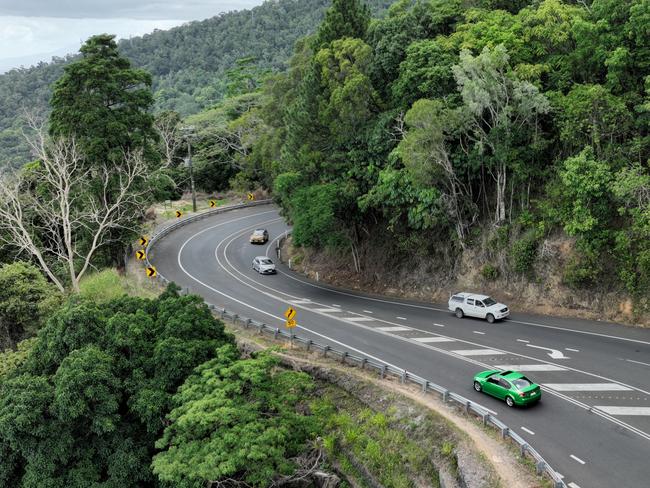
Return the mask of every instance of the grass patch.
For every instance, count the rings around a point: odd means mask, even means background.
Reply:
[[[412,488],[421,485],[422,480],[427,486],[440,486],[437,470],[431,460],[431,450],[409,437],[408,433],[390,412],[375,412],[338,388],[324,384],[311,404],[312,411],[322,420],[325,433],[324,446],[330,459],[334,460],[344,475],[361,486],[371,486],[379,484],[396,488]],[[431,444],[436,444],[436,440],[431,438]]]
[[[97,303],[107,302],[113,299],[118,298],[125,294],[147,298],[154,298],[158,295],[153,291],[139,285],[129,277],[120,275],[115,269],[107,269],[85,276],[80,283],[80,296]]]

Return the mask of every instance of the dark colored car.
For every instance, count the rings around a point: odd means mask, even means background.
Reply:
[[[530,405],[540,400],[541,396],[541,389],[539,385],[534,383],[521,373],[513,371],[487,370],[480,373],[474,376],[474,389],[478,392],[483,392],[505,401],[509,407]]]

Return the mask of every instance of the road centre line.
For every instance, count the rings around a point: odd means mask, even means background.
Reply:
[[[586,462],[576,456],[572,454],[571,453],[570,457],[581,464],[584,465],[586,464]]]
[[[527,427],[522,426],[521,429],[526,432],[532,435],[536,435],[535,434],[532,430],[525,428]]]
[[[397,316],[396,319],[401,320],[407,320],[407,318],[405,317]]]
[[[368,310],[363,310],[364,314],[365,313],[373,314],[373,312]]]
[[[573,352],[580,352],[580,350],[576,349],[569,348],[565,348],[565,350]]]
[[[647,366],[650,366],[650,363],[647,363],[639,361],[627,359],[624,360],[631,363],[639,364]]]
[[[527,343],[531,342],[530,341],[522,339],[516,339],[517,342]]]
[[[445,327],[445,325],[436,323],[435,323],[432,325],[439,327]]]
[[[202,282],[192,275],[182,266],[181,256],[184,248],[190,240],[207,231],[230,222],[225,222],[204,229],[196,233],[185,241],[178,253],[178,262],[180,267],[187,276],[209,289],[215,292],[247,307],[283,321],[283,319],[266,312],[235,298],[225,294]],[[560,393],[546,389],[544,390],[568,402],[576,405],[585,410],[595,413],[605,419],[635,433],[644,438],[650,440],[650,435],[611,416],[601,411],[594,411],[587,405]],[[228,236],[218,243],[215,253],[219,265],[229,274],[243,284],[257,291],[282,302],[291,303],[275,295],[264,292],[245,282],[226,269],[220,261],[217,254],[218,248],[228,239],[237,234],[244,234],[246,230],[242,232],[236,232]],[[421,347],[425,347],[433,350],[474,364],[489,369],[488,365],[472,359],[458,356],[443,349],[437,348],[427,344],[421,344]],[[301,328],[318,336],[331,340],[336,343],[350,348],[359,352],[365,353],[329,337],[309,329],[305,327],[299,326]],[[235,268],[230,263],[225,252],[226,248],[237,238],[235,237],[227,244],[224,253],[224,257],[230,266],[241,275],[246,276]],[[414,341],[392,334],[384,334],[392,337],[392,338],[408,342],[415,343]],[[565,368],[591,376],[607,379],[595,374],[582,371],[572,368]],[[373,328],[364,326],[360,324],[354,324],[358,327],[370,330],[374,330],[378,333],[384,333]],[[539,361],[538,359],[519,354],[511,353],[511,354]],[[390,364],[385,361],[369,355],[367,357],[372,357],[386,364]],[[270,287],[254,281],[256,284],[270,289]],[[378,319],[381,321],[390,324],[391,322]],[[462,341],[469,343],[481,346],[478,344],[472,343],[468,341]],[[254,214],[251,216],[257,216],[262,214]],[[289,294],[282,292],[278,292],[290,296]],[[425,333],[430,333],[427,331],[421,331]],[[335,319],[337,317],[328,317]],[[291,297],[295,299],[296,297]]]
[[[485,335],[485,332],[477,331],[473,331],[474,334]]]

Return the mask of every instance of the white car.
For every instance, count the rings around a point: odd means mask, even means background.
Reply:
[[[276,274],[276,269],[275,265],[272,260],[265,256],[258,256],[253,259],[252,264],[252,269],[256,271],[261,274]]]
[[[463,316],[476,317],[485,319],[490,323],[500,319],[506,318],[510,315],[510,311],[508,307],[488,296],[463,292],[454,294],[449,298],[448,306],[449,310],[455,313],[458,318],[462,318]]]

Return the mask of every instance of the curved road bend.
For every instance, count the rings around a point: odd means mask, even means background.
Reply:
[[[283,312],[289,304],[297,308],[298,334],[360,352],[427,378],[488,408],[533,446],[561,474],[570,488],[637,488],[650,486],[650,331],[597,322],[528,315],[515,312],[509,320],[493,324],[473,319],[458,319],[447,311],[444,306],[372,296],[315,283],[279,265],[277,275],[262,276],[251,270],[252,257],[265,254],[274,257],[275,242],[288,228],[274,206],[266,205],[225,212],[187,225],[175,231],[156,244],[149,257],[166,278],[204,297],[208,302],[274,326],[284,326]],[[502,402],[473,391],[471,378],[477,371],[496,367],[523,370],[544,388],[543,400],[537,405],[526,409],[508,409]],[[271,238],[267,246],[254,246],[248,243],[250,232],[257,227],[268,228]]]

